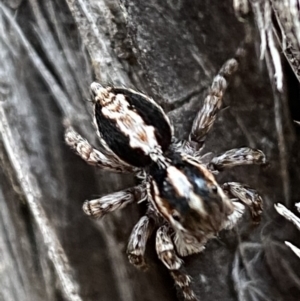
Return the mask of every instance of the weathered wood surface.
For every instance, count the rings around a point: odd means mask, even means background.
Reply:
[[[68,118],[77,130],[94,144],[98,143],[91,121],[91,105],[87,100],[89,96],[89,85],[93,80],[136,88],[152,96],[169,111],[178,137],[187,137],[188,131],[213,77],[225,60],[232,57],[245,36],[245,27],[249,29],[251,39],[237,75],[232,78],[224,100],[224,107],[207,141],[206,149],[217,154],[230,148],[247,145],[260,148],[266,153],[271,165],[266,169],[256,167],[240,167],[222,174],[219,182],[237,180],[256,187],[265,200],[264,218],[260,227],[252,228],[247,217],[238,228],[209,243],[204,253],[186,258],[186,265],[194,280],[194,287],[201,300],[300,300],[300,260],[282,243],[287,239],[300,247],[300,240],[294,227],[276,214],[273,208],[274,203],[281,202],[290,208],[300,199],[299,170],[299,126],[291,121],[300,118],[299,83],[282,56],[285,79],[283,93],[278,93],[269,77],[265,61],[260,60],[260,39],[253,21],[239,22],[234,14],[231,1],[206,0],[130,1],[101,0],[81,1],[15,1],[0,3],[0,128],[1,132],[0,147],[1,160],[0,185],[0,300],[10,301],[67,300],[101,301],[112,300],[121,301],[176,300],[176,293],[172,281],[153,251],[153,239],[149,244],[148,250],[151,269],[146,273],[135,270],[127,261],[125,250],[130,231],[142,212],[138,206],[131,206],[98,222],[90,221],[81,211],[82,201],[133,185],[133,179],[98,170],[85,164],[68,149],[63,140],[63,119]],[[269,58],[269,71],[272,65]]]

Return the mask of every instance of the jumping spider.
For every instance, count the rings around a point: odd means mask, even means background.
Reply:
[[[112,172],[131,173],[136,175],[140,184],[134,187],[85,202],[82,208],[87,215],[97,218],[129,204],[144,201],[148,202],[148,209],[132,230],[127,249],[129,261],[138,268],[145,268],[146,264],[144,258],[147,240],[155,228],[156,230],[156,251],[159,258],[169,270],[177,285],[181,289],[186,300],[197,300],[191,286],[191,277],[184,273],[182,257],[203,251],[206,242],[223,229],[231,229],[245,212],[245,205],[249,207],[254,221],[258,223],[262,209],[262,200],[256,191],[240,183],[232,182],[219,185],[213,174],[234,166],[252,164],[266,164],[266,158],[262,151],[245,147],[230,150],[206,163],[201,154],[206,136],[211,128],[222,103],[222,98],[227,86],[227,79],[238,67],[237,57],[227,61],[214,79],[209,93],[195,119],[187,141],[178,141],[173,135],[173,129],[167,116],[159,105],[151,98],[135,91],[123,88],[104,87],[97,83],[92,83],[91,88],[94,107],[94,120],[105,153],[95,149],[70,126],[66,128],[65,139],[68,145],[83,159],[88,163]]]

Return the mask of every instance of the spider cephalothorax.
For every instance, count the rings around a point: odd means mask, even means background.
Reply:
[[[101,217],[107,213],[126,206],[131,203],[143,200],[148,202],[148,210],[135,226],[129,240],[127,251],[130,262],[141,269],[146,267],[144,256],[147,241],[152,232],[156,228],[156,250],[159,258],[171,272],[176,283],[181,289],[186,300],[198,300],[190,286],[191,278],[183,272],[182,261],[178,256],[185,256],[203,251],[207,241],[223,229],[229,229],[233,227],[245,211],[245,205],[249,207],[254,221],[258,223],[262,208],[262,200],[256,191],[241,183],[231,182],[220,185],[212,174],[237,165],[265,164],[266,160],[262,151],[246,147],[233,149],[213,158],[207,164],[202,160],[201,151],[206,136],[212,126],[222,102],[222,97],[227,85],[226,78],[237,69],[237,59],[231,59],[224,64],[213,82],[211,89],[195,119],[188,141],[177,141],[173,134],[173,130],[168,117],[160,106],[151,98],[141,93],[124,88],[104,87],[96,82],[91,85],[92,96],[94,105],[94,119],[105,153],[96,150],[71,127],[67,127],[65,138],[67,143],[88,163],[114,172],[128,172],[137,175],[140,184],[132,188],[107,195],[95,200],[86,201],[83,207],[84,212],[93,217]]]
[[[205,234],[212,232],[216,233],[220,231],[223,223],[226,219],[233,211],[233,206],[226,195],[213,176],[203,165],[186,155],[176,153],[171,156],[171,164],[165,168],[160,168],[155,164],[150,168],[151,182],[151,194],[155,208],[172,226],[177,231],[186,232],[200,241]]]

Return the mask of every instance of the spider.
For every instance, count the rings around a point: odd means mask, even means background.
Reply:
[[[97,83],[92,83],[91,88],[94,110],[94,122],[104,151],[99,151],[93,147],[69,125],[66,127],[65,142],[87,163],[109,171],[134,174],[140,182],[137,186],[103,196],[97,199],[86,201],[83,206],[83,211],[91,217],[100,218],[112,211],[123,208],[129,204],[146,201],[148,206],[144,216],[142,216],[133,229],[129,239],[127,250],[129,261],[138,268],[145,269],[147,265],[144,257],[147,240],[156,228],[156,250],[158,257],[169,270],[177,286],[181,289],[185,300],[198,300],[191,286],[191,278],[184,270],[182,257],[203,251],[208,240],[224,229],[231,229],[237,223],[248,207],[254,222],[259,223],[262,207],[262,199],[254,189],[237,182],[230,182],[220,185],[213,176],[224,169],[240,165],[259,164],[266,164],[266,158],[262,151],[246,147],[232,149],[208,161],[202,153],[205,139],[215,120],[216,115],[222,104],[222,98],[227,86],[227,80],[237,70],[240,51],[238,51],[236,57],[226,61],[214,79],[210,90],[194,120],[188,141],[180,141],[173,136],[173,129],[168,117],[160,106],[151,98],[141,93],[126,88],[104,87]]]

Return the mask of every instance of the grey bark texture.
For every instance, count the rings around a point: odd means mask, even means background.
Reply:
[[[84,215],[81,209],[83,201],[133,185],[134,180],[129,177],[101,171],[86,164],[65,145],[63,123],[67,118],[75,128],[95,146],[99,146],[91,120],[91,105],[88,101],[90,83],[94,80],[107,84],[122,85],[139,90],[153,97],[169,113],[178,138],[187,138],[194,117],[201,106],[213,77],[224,62],[233,56],[247,35],[246,53],[225,95],[223,108],[207,140],[205,150],[217,154],[234,147],[246,146],[256,147],[264,151],[269,161],[267,169],[255,166],[237,168],[224,172],[218,179],[221,183],[234,180],[247,183],[258,190],[264,200],[264,214],[260,227],[252,227],[249,215],[234,229],[209,242],[203,253],[185,258],[186,268],[193,278],[193,287],[200,300],[228,301],[289,300],[300,300],[300,260],[283,242],[287,240],[299,247],[300,241],[297,229],[274,211],[274,203],[282,203],[290,209],[300,200],[300,141],[300,126],[292,121],[300,119],[299,78],[299,23],[292,8],[299,13],[297,1],[250,1],[255,13],[249,13],[246,20],[236,17],[231,1],[208,0],[204,1],[192,0],[143,1],[139,0],[69,0],[29,1],[7,0],[0,4],[0,198],[0,301],[72,300],[77,301],[114,300],[118,301],[181,300],[168,273],[156,257],[153,238],[148,245],[147,257],[150,265],[149,272],[138,271],[128,263],[125,252],[130,231],[143,213],[143,206],[133,205],[96,222]],[[284,78],[282,92],[278,92],[274,77],[276,69],[269,39],[266,47],[265,60],[260,60],[261,38],[266,28],[259,28],[258,11],[271,24],[277,46],[280,51]],[[268,4],[273,15],[268,19]]]

